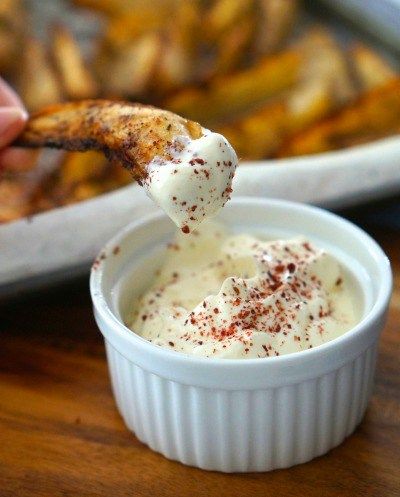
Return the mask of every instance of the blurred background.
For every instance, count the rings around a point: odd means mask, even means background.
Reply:
[[[30,113],[56,102],[89,98],[109,98],[146,102],[169,109],[224,134],[232,143],[242,160],[276,159],[322,153],[351,147],[397,134],[400,130],[400,84],[396,32],[389,37],[393,15],[386,11],[387,29],[368,24],[366,19],[358,16],[366,30],[356,26],[354,12],[351,22],[327,8],[327,4],[357,6],[360,2],[303,2],[291,0],[0,0],[0,73],[17,90]],[[126,185],[131,181],[129,174],[117,164],[109,164],[100,153],[54,153],[29,171],[20,163],[0,173],[0,223],[6,223],[40,212],[85,200]],[[371,17],[377,21],[389,2],[361,2],[363,13],[372,7]]]

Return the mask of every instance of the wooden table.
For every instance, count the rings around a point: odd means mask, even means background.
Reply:
[[[259,496],[264,495],[306,497],[354,496],[393,497],[400,495],[400,262],[400,232],[373,232],[393,261],[395,276],[395,288],[387,326],[382,336],[375,389],[366,417],[355,433],[340,446],[326,455],[306,464],[289,469],[260,474],[222,474],[202,471],[169,461],[140,443],[125,427],[115,408],[108,377],[102,340],[93,320],[86,279],[20,299],[3,305],[0,310],[0,496],[56,497],[60,496],[153,497],[174,496]]]

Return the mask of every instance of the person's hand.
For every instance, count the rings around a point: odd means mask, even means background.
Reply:
[[[17,171],[28,169],[35,163],[36,153],[28,150],[8,146],[19,134],[24,128],[28,115],[19,97],[4,80],[0,77],[0,171],[4,169],[9,169]]]

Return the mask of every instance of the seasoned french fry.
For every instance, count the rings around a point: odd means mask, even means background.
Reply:
[[[254,31],[255,20],[253,15],[249,15],[242,19],[240,23],[235,24],[231,29],[221,35],[216,42],[216,56],[214,64],[207,72],[205,79],[209,80],[212,77],[225,74],[231,71],[241,63],[251,43],[253,37]]]
[[[242,119],[231,124],[217,128],[217,132],[223,133],[235,149],[239,157],[243,159],[259,159],[271,155],[279,145],[285,125],[286,115],[286,110],[283,102],[277,102],[268,104]]]
[[[128,45],[134,40],[151,31],[162,29],[165,24],[166,15],[163,9],[152,8],[148,8],[144,10],[135,10],[111,19],[108,24],[102,42],[102,47],[105,51],[110,50],[116,52]],[[100,56],[102,55],[100,51]]]
[[[167,7],[169,8],[174,5],[173,2],[162,0],[152,0],[151,3],[147,0],[73,0],[73,3],[77,6],[95,10],[106,14],[110,16],[118,16],[129,13],[133,11],[144,11],[155,8],[162,10]]]
[[[217,78],[211,82],[208,89],[202,90],[191,88],[182,91],[164,102],[165,107],[186,117],[209,124],[215,123],[258,104],[292,86],[298,77],[300,57],[297,51],[292,50],[283,52],[275,56],[263,58],[257,65],[236,73]]]
[[[70,31],[61,25],[55,25],[53,35],[52,56],[62,84],[66,96],[71,99],[75,99],[94,98],[97,93],[97,86],[83,59],[79,46]]]
[[[199,37],[197,35],[201,26],[201,19],[199,7],[196,1],[188,2],[184,0],[179,3],[179,7],[172,22],[168,23],[167,28],[162,45],[162,52],[158,62],[156,76],[156,89],[163,91],[168,91],[185,84],[190,83],[193,79],[196,66]]]
[[[292,137],[288,142],[283,145],[278,154],[279,157],[298,155],[313,154],[343,148],[373,140],[400,132],[400,79],[398,78],[378,88],[371,90],[360,97],[354,104],[339,111],[333,116]]]
[[[28,182],[2,178],[0,182],[0,224],[10,222],[30,214],[31,212],[30,200],[31,196],[31,188]]]
[[[16,37],[11,34],[9,30],[0,24],[0,72],[3,74],[8,74],[11,70],[15,62],[16,58],[16,53],[18,49],[18,45]]]
[[[342,105],[351,101],[356,95],[356,86],[352,79],[345,54],[338,45],[336,41],[328,30],[318,26],[307,31],[296,44],[303,57],[301,68],[300,81],[311,81],[320,80],[330,85],[331,89],[332,95],[338,105]]]
[[[368,90],[381,85],[388,81],[388,80],[396,78],[396,72],[382,56],[362,43],[355,43],[350,51],[351,60],[359,85],[363,91]]]
[[[95,151],[89,151],[84,154],[80,152],[70,152],[66,153],[64,159],[61,164],[59,169],[60,173],[60,183],[65,186],[72,185],[95,179],[100,179],[107,169],[108,163],[103,154]]]
[[[215,40],[223,33],[242,21],[242,18],[246,16],[254,7],[254,0],[217,0],[211,7],[206,16],[205,25],[207,26],[207,30],[205,34],[209,40]]]
[[[287,117],[285,125],[285,130],[287,134],[297,132],[302,129],[325,117],[331,112],[335,105],[334,97],[332,95],[331,89],[327,83],[317,78],[315,81],[305,82],[296,87],[288,96],[286,102],[286,111]]]
[[[34,38],[29,38],[26,43],[23,52],[18,84],[20,96],[29,110],[34,111],[49,104],[60,102],[63,96],[61,86],[55,72],[50,64],[44,47],[40,41]]]
[[[133,41],[132,43],[120,49],[118,53],[102,66],[100,70],[105,92],[110,95],[142,96],[148,89],[158,61],[162,46],[162,41],[159,33],[155,32],[150,32]]]
[[[0,71],[2,75],[10,73],[18,62],[19,57],[22,49],[24,34],[26,27],[26,14],[22,0],[2,0],[0,3]]]
[[[280,47],[291,31],[298,14],[298,0],[258,0],[257,7],[258,7],[257,14],[258,23],[256,33],[254,47],[254,51],[259,54],[267,54],[273,52]]]
[[[331,108],[330,93],[326,86],[314,85],[298,87],[288,95],[276,102],[268,103],[255,111],[227,125],[218,128],[219,132],[225,135],[237,151],[241,158],[255,160],[272,156],[279,148],[287,136],[314,122],[327,114]]]

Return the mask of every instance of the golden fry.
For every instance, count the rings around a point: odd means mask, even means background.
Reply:
[[[149,0],[73,0],[73,3],[77,6],[86,8],[101,12],[113,17],[129,13],[133,11],[145,11],[151,8],[157,8],[161,10],[165,7],[165,4],[171,4],[174,2],[167,2],[164,0],[151,0],[151,6],[149,7]]]
[[[188,118],[210,124],[224,120],[228,117],[247,110],[276,95],[292,86],[298,77],[300,57],[297,51],[287,51],[272,57],[263,58],[253,67],[233,74],[219,77],[212,81],[207,90],[201,90],[190,88],[181,92],[164,102],[165,107]]]
[[[64,159],[59,167],[60,175],[60,183],[63,185],[72,185],[95,179],[100,179],[107,167],[108,163],[104,155],[99,152],[93,151],[89,151],[85,153],[77,152],[72,152],[66,153]]]
[[[356,43],[350,51],[350,55],[354,70],[360,86],[363,91],[368,90],[381,85],[390,80],[396,78],[396,72],[389,64],[386,60],[375,51],[366,46],[361,43]]]
[[[198,51],[199,38],[197,34],[201,28],[201,17],[199,7],[196,1],[189,2],[183,0],[172,21],[167,24],[162,43],[162,50],[157,64],[155,89],[161,91],[168,91],[189,83],[194,79],[196,67],[196,62],[198,58]]]
[[[318,26],[307,31],[296,45],[302,54],[302,60],[300,77],[300,81],[314,81],[319,80],[330,86],[332,97],[338,106],[350,102],[356,95],[356,87],[351,75],[345,54],[341,49],[334,38],[328,30]]]
[[[254,9],[254,0],[216,0],[207,13],[205,23],[207,27],[206,36],[211,40],[215,40],[226,31],[241,22],[246,15]]]
[[[148,164],[156,156],[162,157],[169,154],[168,149],[171,142],[176,136],[188,136],[194,138],[202,137],[202,129],[199,124],[185,119],[170,112],[144,105],[125,102],[117,102],[105,100],[84,100],[79,102],[66,103],[48,107],[30,117],[24,130],[15,143],[20,146],[31,147],[50,147],[73,151],[82,151],[93,150],[102,151],[108,159],[119,161],[130,170],[135,179],[139,181],[146,177]]]
[[[303,83],[299,85],[287,96],[286,105],[286,109],[287,119],[285,125],[287,135],[298,131],[329,115],[335,106],[335,101],[329,84],[319,79]]]
[[[308,155],[343,148],[370,141],[400,132],[400,79],[396,79],[380,87],[367,92],[353,104],[339,111],[333,116],[292,137],[288,142],[284,144],[278,154],[279,156]]]
[[[47,105],[61,101],[63,96],[60,83],[49,61],[44,47],[40,41],[34,38],[30,38],[26,42],[23,53],[18,85],[20,95],[27,108],[32,112]]]
[[[255,160],[270,157],[277,151],[287,136],[297,131],[327,115],[332,106],[329,93],[324,86],[309,85],[296,88],[288,95],[276,102],[269,103],[239,119],[217,129],[220,133],[224,134],[235,148],[241,158]]]
[[[214,64],[207,72],[206,79],[210,79],[211,76],[223,75],[233,70],[238,66],[245,56],[250,45],[251,44],[254,32],[254,16],[250,15],[241,20],[241,22],[235,25],[229,30],[221,35],[216,42],[216,55]]]
[[[103,88],[106,94],[116,96],[122,95],[135,96],[141,96],[146,93],[149,89],[160,54],[162,46],[162,42],[159,33],[155,32],[151,32],[144,35],[136,40],[132,41],[129,45],[122,47],[119,51],[100,67],[100,76],[103,82]]]
[[[8,179],[2,178],[0,181],[0,224],[9,222],[31,214],[30,198],[31,200],[31,185],[24,180]]]
[[[292,29],[298,14],[298,0],[258,0],[257,6],[258,8],[256,16],[258,21],[254,46],[254,51],[258,54],[267,54],[273,52],[281,46],[290,33]]]
[[[286,117],[285,106],[283,102],[277,102],[268,104],[242,119],[224,126],[218,127],[217,131],[223,134],[230,142],[241,159],[249,159],[256,160],[271,155],[279,145],[284,129]]]
[[[24,35],[26,27],[26,14],[22,0],[2,0],[0,3],[0,73],[3,75],[7,74],[16,69],[21,52],[23,44]]]
[[[52,53],[53,59],[61,81],[66,96],[71,99],[77,99],[92,98],[96,96],[97,92],[97,86],[84,61],[78,44],[70,32],[63,26],[57,25],[54,30],[53,36]]]
[[[123,15],[110,19],[106,29],[102,43],[104,51],[112,50],[114,53],[128,45],[134,40],[149,32],[162,29],[165,23],[166,15],[163,9],[151,8],[143,10],[137,10],[131,11]],[[99,56],[103,55],[100,52]]]

